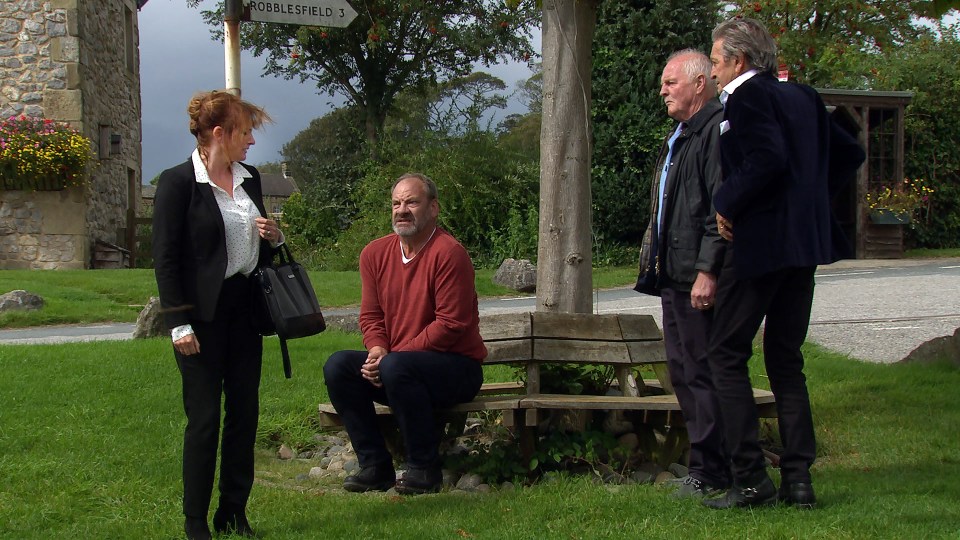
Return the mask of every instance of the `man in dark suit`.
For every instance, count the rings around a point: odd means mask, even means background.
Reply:
[[[767,472],[763,453],[758,441],[758,418],[747,367],[754,337],[766,317],[763,345],[765,367],[776,399],[782,443],[780,501],[807,509],[816,503],[809,470],[816,456],[814,431],[800,348],[805,340],[813,298],[815,266],[836,261],[845,255],[839,247],[847,245],[831,212],[831,196],[857,170],[865,155],[853,137],[834,125],[816,91],[808,86],[780,82],[772,75],[777,63],[777,45],[763,26],[753,19],[738,18],[721,23],[713,30],[712,72],[725,108],[720,140],[723,180],[714,197],[719,233],[730,242],[718,284],[714,323],[707,356],[723,413],[725,438],[732,461],[734,485],[725,495],[702,501],[711,508],[726,508],[774,504],[779,494]]]

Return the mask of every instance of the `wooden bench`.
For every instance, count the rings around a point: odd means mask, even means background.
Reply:
[[[485,383],[474,401],[457,405],[443,412],[459,414],[495,410],[504,411],[504,424],[518,431],[522,449],[526,453],[532,450],[542,413],[549,410],[608,410],[641,411],[643,422],[656,422],[668,425],[682,425],[682,414],[670,382],[661,332],[652,315],[614,314],[604,315],[533,312],[481,316],[480,331],[489,352],[483,365],[509,364],[525,368],[525,383]],[[541,367],[547,364],[588,364],[612,367],[617,382],[610,388],[617,390],[617,395],[574,395],[542,392]],[[754,394],[760,416],[776,417],[773,393],[755,388]],[[343,425],[331,404],[323,403],[319,406],[321,426]],[[654,373],[654,379],[636,378],[636,372],[645,367]],[[377,406],[378,415],[390,415],[389,407]]]

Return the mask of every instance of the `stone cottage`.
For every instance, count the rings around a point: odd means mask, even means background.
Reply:
[[[74,269],[91,267],[95,243],[123,245],[128,209],[137,207],[140,199],[141,171],[141,112],[139,66],[139,38],[136,0],[3,0],[0,4],[0,116],[26,115],[66,122],[92,141],[95,162],[88,185],[56,191],[16,191],[0,189],[0,269]]]

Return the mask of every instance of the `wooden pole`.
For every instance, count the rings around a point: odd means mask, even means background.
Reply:
[[[225,90],[237,96],[241,96],[240,42],[240,18],[242,10],[242,0],[226,0],[224,13],[225,59]]]

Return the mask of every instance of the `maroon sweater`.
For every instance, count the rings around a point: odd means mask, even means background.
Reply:
[[[478,302],[474,282],[474,268],[467,252],[448,232],[438,228],[433,236],[412,261],[402,264],[399,235],[391,234],[373,241],[366,246],[360,256],[360,271],[362,283],[362,296],[359,320],[365,348],[380,346],[390,351],[431,351],[455,353],[482,362],[488,353],[479,332]]]

